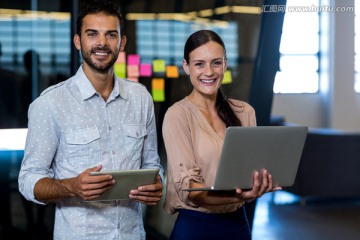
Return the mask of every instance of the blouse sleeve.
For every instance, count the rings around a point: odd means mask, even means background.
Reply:
[[[168,184],[173,184],[173,187],[168,188],[169,191],[176,191],[172,194],[177,194],[180,200],[186,204],[193,207],[197,207],[197,205],[191,202],[188,197],[190,192],[180,190],[190,188],[190,181],[201,183],[205,182],[204,181],[200,174],[200,170],[195,161],[191,131],[191,121],[186,116],[188,113],[181,108],[172,106],[174,107],[169,108],[165,115],[162,128],[162,132],[167,155]]]

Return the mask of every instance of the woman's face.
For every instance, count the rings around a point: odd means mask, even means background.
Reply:
[[[224,51],[223,47],[219,44],[213,41],[209,41],[209,42],[197,48],[190,52],[189,59],[189,64],[184,59],[183,63],[183,67],[186,73],[190,75],[190,79],[195,91],[201,94],[201,95],[216,96],[218,90],[221,85],[223,79],[224,73],[227,67],[227,62]]]

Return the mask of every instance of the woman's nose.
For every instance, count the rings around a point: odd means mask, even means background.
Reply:
[[[212,76],[214,72],[214,71],[211,65],[207,65],[205,68],[204,74],[207,76]]]

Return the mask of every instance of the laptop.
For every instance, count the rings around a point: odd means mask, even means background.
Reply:
[[[262,169],[267,169],[272,176],[274,187],[287,187],[293,185],[294,183],[301,157],[307,134],[308,127],[304,126],[260,126],[256,127],[227,127],[226,133],[214,184],[210,187],[202,188],[183,189],[183,191],[233,190],[238,187],[244,190],[248,190],[252,188],[254,171],[261,173]]]

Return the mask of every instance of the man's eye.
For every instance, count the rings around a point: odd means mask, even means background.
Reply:
[[[96,36],[96,33],[88,33],[89,38],[90,37],[92,37]]]
[[[117,34],[113,33],[110,33],[106,35],[110,38],[117,38]]]

